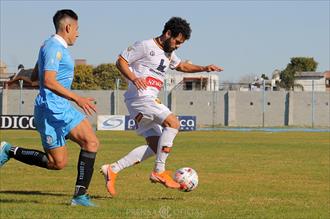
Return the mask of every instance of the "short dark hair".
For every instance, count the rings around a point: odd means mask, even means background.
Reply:
[[[73,10],[67,9],[61,9],[63,10],[58,10],[53,17],[53,21],[55,28],[56,32],[57,32],[59,28],[60,22],[63,18],[69,17],[75,20],[78,20],[78,16]]]
[[[187,40],[189,39],[191,34],[191,30],[190,25],[186,20],[179,17],[173,17],[168,21],[167,21],[165,25],[162,33],[164,34],[169,30],[171,31],[171,35],[172,37],[176,37],[181,33],[185,38]]]

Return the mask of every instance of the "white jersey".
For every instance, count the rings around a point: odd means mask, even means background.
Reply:
[[[124,95],[126,100],[136,98],[146,97],[157,98],[159,92],[163,86],[164,81],[166,72],[169,68],[174,69],[178,66],[181,61],[174,52],[170,54],[164,52],[154,39],[150,39],[148,40],[140,41],[129,47],[119,55],[127,61],[131,70],[137,77],[141,77],[145,78],[147,85],[147,89],[143,90],[138,90],[130,80],[128,85],[128,89]]]

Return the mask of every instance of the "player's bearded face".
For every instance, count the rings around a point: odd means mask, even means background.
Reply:
[[[179,48],[185,41],[185,39],[181,33],[176,37],[173,37],[171,36],[166,39],[163,44],[163,48],[166,53],[170,53]]]
[[[169,38],[164,41],[163,48],[166,53],[170,53],[174,51],[176,48],[175,46],[171,46],[171,43],[172,37]]]

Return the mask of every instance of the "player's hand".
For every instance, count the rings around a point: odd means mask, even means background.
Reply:
[[[143,78],[137,78],[132,81],[135,86],[136,86],[138,90],[143,90],[147,89],[147,84],[145,79]]]
[[[222,67],[211,64],[212,65],[205,66],[205,71],[207,72],[211,72],[215,71],[219,72],[224,70],[224,68]]]
[[[82,108],[85,113],[90,116],[94,113],[92,112],[96,112],[96,107],[93,102],[96,99],[92,98],[79,97],[76,102],[79,107]]]

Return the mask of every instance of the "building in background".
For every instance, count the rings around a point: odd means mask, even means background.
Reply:
[[[280,76],[281,71],[277,69],[275,69],[272,74],[271,85],[271,90],[278,91],[276,90],[280,90],[279,86],[278,85],[280,81],[281,81]]]
[[[87,65],[87,60],[85,59],[76,59],[74,60],[75,66],[80,65]]]
[[[167,75],[166,76],[166,85],[165,85],[167,90],[196,90],[215,91],[219,90],[219,74],[215,73],[185,73],[174,71],[169,71]]]
[[[323,72],[296,72],[295,77],[295,83],[300,85],[303,87],[303,91],[326,91],[326,86],[325,73]],[[295,88],[295,91],[299,91],[299,88]]]
[[[0,89],[5,87],[5,83],[9,81],[10,79],[14,74],[12,73],[8,73],[8,69],[6,64],[1,60],[0,61]]]
[[[330,71],[325,71],[324,74],[325,81],[326,91],[329,92],[330,92]]]
[[[39,85],[37,81],[32,81],[31,77],[32,79],[33,68],[27,69],[26,70],[22,64],[21,63],[18,67],[18,69],[17,73],[10,74],[10,76],[8,73],[7,77],[3,83],[3,88],[10,89],[38,89]]]
[[[220,80],[219,73],[215,72],[209,72],[211,73],[206,72],[198,73],[184,73],[173,70],[169,70],[166,76],[165,80],[164,89],[167,89],[167,91],[176,90],[195,90],[214,91],[218,91],[219,89],[219,82]],[[190,63],[192,62],[190,61],[185,61]]]

